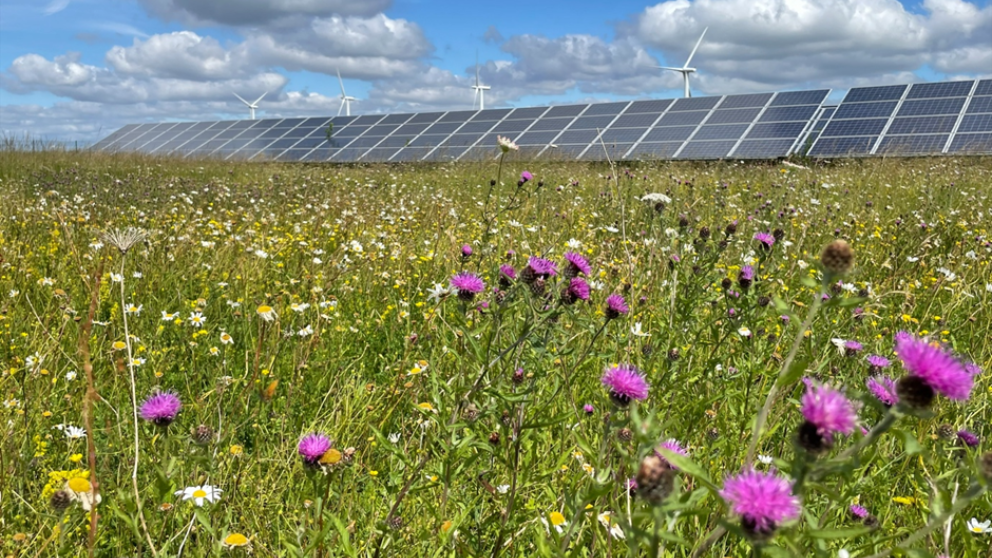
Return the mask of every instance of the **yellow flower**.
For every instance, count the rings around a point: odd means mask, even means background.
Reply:
[[[341,461],[342,457],[341,452],[333,448],[326,451],[321,457],[319,461],[320,465],[333,465],[337,464]]]
[[[223,539],[222,544],[224,547],[231,548],[243,547],[250,548],[251,545],[249,539],[245,535],[238,533],[232,533]]]
[[[452,529],[453,523],[449,520],[447,520],[442,523],[441,527],[441,531],[442,533],[446,533]]]
[[[431,403],[428,402],[418,403],[417,407],[423,410],[432,412],[436,412]]]
[[[893,502],[904,505],[912,505],[916,503],[916,499],[912,497],[904,497],[901,496],[892,498]]]
[[[230,454],[234,456],[238,456],[242,455],[243,451],[243,447],[241,445],[235,444],[236,445],[231,445],[229,449]]]
[[[70,456],[70,461],[74,463],[78,463],[82,460],[83,456],[83,455],[78,453]]]
[[[559,527],[563,526],[567,524],[565,517],[559,511],[554,511],[549,514],[549,521],[553,527]]]

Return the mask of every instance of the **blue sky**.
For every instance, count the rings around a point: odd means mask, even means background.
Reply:
[[[708,32],[693,60],[692,93],[702,95],[822,87],[834,88],[835,98],[850,86],[992,76],[992,7],[989,0],[929,0],[901,3],[897,0],[669,0],[661,2],[558,0],[475,2],[440,0],[51,0],[47,1],[5,0],[0,5],[0,130],[4,135],[90,142],[129,122],[242,118],[248,111],[232,94],[232,90],[251,100],[266,92],[258,117],[337,114],[341,94],[334,71],[340,70],[355,113],[464,109],[473,106],[472,80],[477,52],[488,106],[519,106],[605,100],[681,96],[681,77],[654,68],[658,65],[681,66],[704,27]]]

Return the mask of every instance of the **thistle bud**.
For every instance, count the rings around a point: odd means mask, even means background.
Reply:
[[[854,262],[854,255],[851,247],[845,240],[837,239],[828,244],[823,250],[820,258],[821,264],[826,271],[835,275],[844,275],[852,270]]]
[[[669,464],[662,457],[652,452],[641,461],[636,478],[637,494],[651,504],[656,505],[662,503],[673,490],[675,473]]]

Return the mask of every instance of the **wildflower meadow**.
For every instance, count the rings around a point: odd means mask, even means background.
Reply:
[[[79,152],[0,152],[0,556],[512,557],[990,557],[992,542],[990,364],[992,360],[992,162],[988,158],[878,159],[809,163],[585,163],[525,160],[507,139],[484,164],[326,166],[160,159]]]

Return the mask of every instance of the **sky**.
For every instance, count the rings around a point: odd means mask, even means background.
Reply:
[[[91,144],[127,123],[248,118],[248,109],[233,94],[252,101],[262,95],[257,118],[337,114],[341,104],[338,70],[347,94],[356,98],[352,114],[472,109],[476,70],[486,90],[486,107],[523,106],[682,96],[682,76],[656,66],[682,66],[704,29],[708,29],[692,61],[691,89],[696,96],[828,87],[836,100],[850,87],[992,76],[992,0],[669,0],[656,3],[627,0],[502,0],[495,2],[457,0],[1,0],[0,5],[0,136]]]

